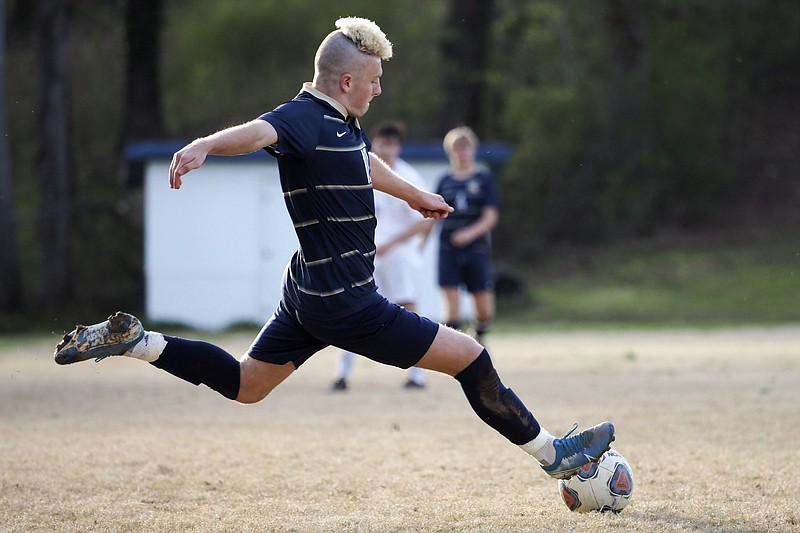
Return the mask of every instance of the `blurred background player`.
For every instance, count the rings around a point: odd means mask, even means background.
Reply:
[[[375,233],[376,252],[374,277],[379,290],[388,300],[416,313],[416,303],[418,299],[418,275],[421,264],[423,238],[429,223],[405,202],[385,193],[376,190],[374,196],[377,225]],[[388,122],[379,125],[371,132],[372,152],[378,156],[399,175],[419,188],[427,188],[424,179],[410,164],[399,157],[405,128],[400,122]],[[337,379],[330,388],[335,391],[342,391],[347,389],[356,356],[353,352],[343,350],[338,365]],[[408,388],[424,388],[426,383],[425,370],[412,366],[408,371],[408,378],[404,386]]]
[[[439,182],[437,191],[454,210],[441,224],[438,270],[438,280],[444,294],[446,325],[459,331],[464,328],[460,307],[459,287],[464,286],[473,299],[475,318],[474,331],[476,340],[482,344],[494,317],[495,309],[494,283],[491,260],[491,231],[496,225],[499,217],[497,192],[492,174],[488,171],[476,168],[476,154],[479,143],[477,136],[470,128],[462,126],[449,131],[444,138],[443,145],[452,169]]]

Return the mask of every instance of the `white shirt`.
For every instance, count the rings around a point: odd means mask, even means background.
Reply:
[[[404,201],[382,192],[376,190],[374,194],[375,208],[377,223],[375,238],[376,245],[380,246],[405,231],[411,226],[423,220],[422,215],[413,209]],[[407,181],[420,188],[425,189],[425,181],[416,169],[399,157],[395,162],[393,170]],[[420,237],[416,236],[397,245],[395,251],[403,253],[419,253]]]

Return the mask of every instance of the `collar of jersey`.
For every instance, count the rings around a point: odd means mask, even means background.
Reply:
[[[305,82],[302,87],[301,92],[305,91],[315,97],[326,102],[344,117],[345,121],[349,119],[349,114],[344,106],[336,100],[316,89],[312,87],[311,82]],[[360,129],[360,125],[358,119],[354,117],[355,126]]]

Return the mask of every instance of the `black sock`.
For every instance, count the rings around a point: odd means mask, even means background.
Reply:
[[[463,327],[462,321],[458,320],[460,321],[449,321],[445,323],[446,326],[457,331],[462,331],[462,325]]]
[[[212,344],[202,341],[191,340],[164,335],[167,344],[159,358],[150,364],[193,384],[198,385],[202,383],[226,397],[233,400],[238,396],[240,384],[240,370],[239,361],[226,351]]]
[[[504,386],[500,380],[493,366],[488,352],[484,349],[479,357],[455,377],[461,384],[465,394],[472,408],[481,419],[513,443],[519,445],[529,442],[537,436],[540,430],[538,422],[511,389]]]
[[[492,324],[492,320],[485,320],[483,321],[476,321],[475,325],[475,329],[476,337],[483,337],[489,331]]]

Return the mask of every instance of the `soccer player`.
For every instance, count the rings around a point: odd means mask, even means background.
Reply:
[[[498,197],[491,172],[476,167],[476,152],[480,141],[470,128],[463,126],[451,130],[444,136],[443,145],[451,164],[451,170],[439,182],[437,191],[454,210],[441,224],[438,270],[438,281],[443,292],[446,305],[446,325],[460,331],[463,326],[460,310],[459,288],[463,285],[472,297],[475,315],[475,338],[481,345],[494,317],[495,305],[494,281],[492,272],[490,233],[498,221]]]
[[[569,478],[583,465],[599,459],[614,439],[614,425],[607,421],[570,437],[554,438],[539,423],[512,390],[503,385],[486,350],[471,337],[435,323],[389,302],[376,291],[373,274],[375,220],[372,188],[404,200],[426,218],[442,219],[452,211],[440,196],[417,188],[398,176],[370,150],[370,142],[358,122],[367,111],[373,98],[381,94],[382,61],[392,57],[392,45],[374,22],[359,18],[343,18],[321,43],[314,59],[314,76],[294,99],[251,121],[195,140],[174,154],[169,171],[169,187],[178,190],[189,172],[201,166],[208,155],[238,155],[264,149],[277,158],[284,199],[301,245],[284,271],[281,302],[240,361],[216,345],[145,330],[138,318],[120,311],[95,326],[78,326],[57,345],[54,357],[59,365],[120,354],[140,359],[193,384],[204,384],[226,397],[245,404],[261,401],[315,353],[330,344],[403,369],[416,366],[456,377],[474,411],[483,421],[537,459],[546,473],[555,478]]]
[[[374,277],[378,289],[388,300],[397,304],[415,313],[418,296],[418,282],[422,251],[422,236],[427,233],[429,222],[405,202],[388,194],[376,190],[374,198],[377,226],[375,230],[375,244]],[[372,151],[403,179],[418,187],[424,188],[424,179],[412,166],[400,157],[404,127],[401,123],[389,122],[378,125],[371,133]],[[343,349],[338,365],[337,379],[332,386],[333,391],[346,391],[357,354]],[[408,389],[420,389],[426,386],[425,371],[417,367],[410,367],[404,387]]]

